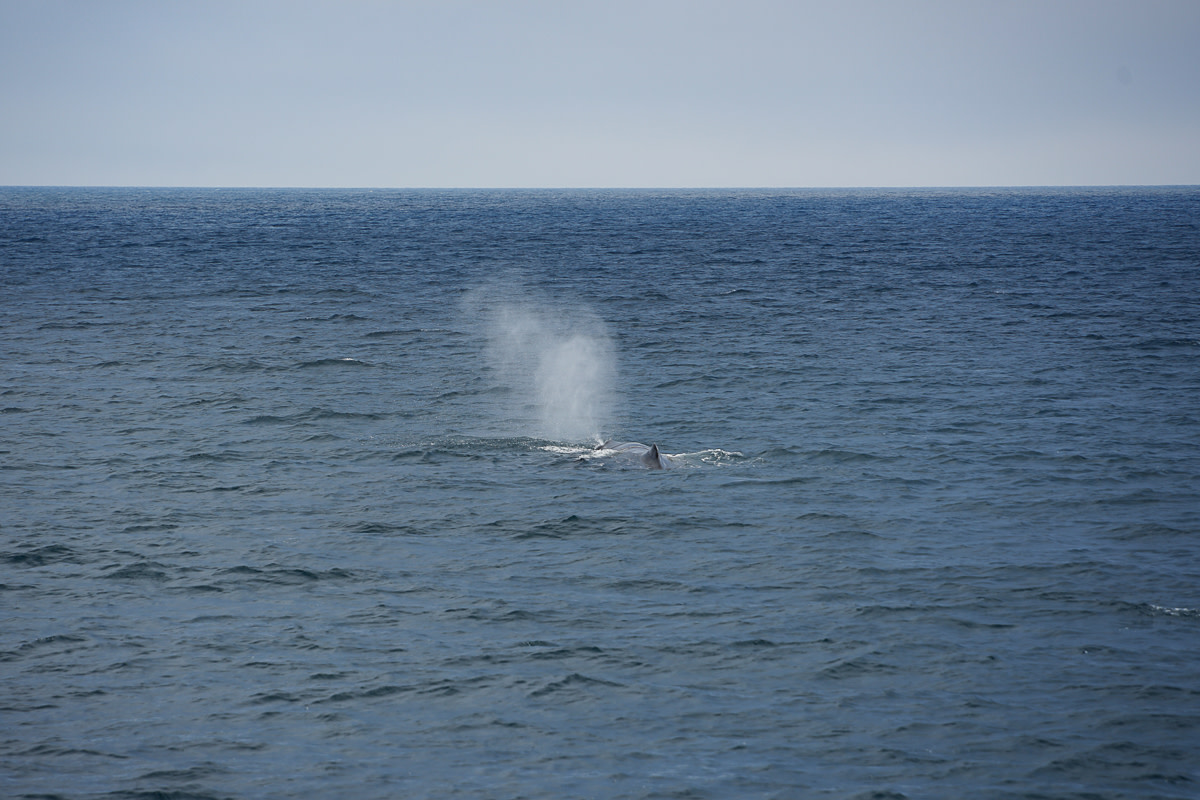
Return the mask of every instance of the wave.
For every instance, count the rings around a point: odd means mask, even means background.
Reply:
[[[281,367],[274,365],[270,365],[254,359],[246,360],[224,360],[202,366],[199,371],[215,371],[231,373],[249,373],[276,370]]]
[[[323,420],[379,420],[384,419],[386,415],[370,412],[352,412],[336,411],[326,408],[314,407],[305,411],[289,415],[258,415],[242,421],[242,424],[253,425],[292,424],[318,421]]]
[[[1155,337],[1141,340],[1132,344],[1135,349],[1152,351],[1156,350],[1178,348],[1188,348],[1200,346],[1200,340],[1193,338],[1179,338]]]
[[[417,327],[413,328],[382,329],[371,331],[362,335],[365,339],[376,339],[403,336],[407,337],[436,335],[439,340],[451,339],[463,336],[462,332],[444,328]]]
[[[619,531],[624,524],[624,520],[617,518],[586,518],[573,514],[561,519],[544,521],[527,527],[514,533],[514,539],[523,540],[545,538],[549,539],[570,538],[594,534],[608,534]]]
[[[344,691],[338,692],[326,698],[315,700],[314,703],[343,702],[364,699],[378,699],[397,694],[417,691],[415,686],[401,686],[392,684],[354,691]]]
[[[815,479],[809,476],[790,476],[781,478],[760,480],[752,479],[745,479],[732,482],[727,485],[736,486],[764,486],[785,487],[800,486],[814,482]]]
[[[623,688],[623,684],[587,676],[577,672],[568,675],[561,679],[549,682],[528,694],[532,698],[540,698],[552,695],[557,699],[565,700],[574,699],[584,699],[590,696],[594,690],[613,688]]]
[[[672,457],[687,459],[697,459],[706,464],[723,464],[741,462],[746,460],[745,454],[739,451],[730,451],[720,448],[710,448],[694,452],[678,454]]]
[[[320,368],[329,367],[351,367],[370,366],[368,363],[351,357],[343,357],[341,358],[325,358],[302,362],[296,365],[300,369]]]
[[[147,581],[155,583],[160,583],[171,579],[166,570],[171,568],[166,565],[152,561],[140,561],[135,563],[119,566],[104,576],[110,579],[128,581]]]
[[[809,461],[842,464],[851,463],[863,463],[898,460],[898,456],[883,456],[834,448],[829,448],[805,453]]]
[[[68,330],[87,329],[97,327],[111,327],[123,324],[118,321],[80,321],[71,323],[57,322],[48,322],[37,326],[37,330],[41,331],[46,330]]]
[[[247,565],[242,565],[218,571],[218,576],[243,582],[279,585],[291,585],[304,584],[322,581],[340,581],[353,580],[356,576],[354,572],[340,568],[332,568],[325,571],[291,567],[271,566],[260,568]]]
[[[21,552],[0,553],[0,561],[16,566],[38,567],[61,562],[78,562],[78,556],[71,548],[61,545],[48,545]]]
[[[1148,604],[1151,611],[1157,614],[1168,616],[1177,617],[1200,618],[1200,609],[1184,607],[1171,607],[1154,604]]]
[[[199,462],[204,463],[208,462],[221,463],[249,460],[252,457],[245,453],[231,450],[227,450],[218,453],[200,452],[190,454],[185,457],[183,461],[190,462]]]
[[[411,525],[380,522],[368,522],[364,521],[352,525],[347,528],[350,532],[365,534],[396,534],[425,536],[427,532]]]

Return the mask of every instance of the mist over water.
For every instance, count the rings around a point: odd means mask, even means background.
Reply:
[[[482,356],[491,384],[488,397],[497,398],[487,409],[503,434],[541,438],[573,443],[596,442],[611,419],[615,401],[616,367],[614,345],[604,322],[586,305],[548,297],[513,283],[477,289],[469,293],[463,305],[470,318],[478,320],[485,342]]]

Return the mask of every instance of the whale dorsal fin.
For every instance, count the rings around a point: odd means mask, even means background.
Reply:
[[[641,459],[646,466],[652,469],[662,469],[663,465],[657,444],[653,444]]]

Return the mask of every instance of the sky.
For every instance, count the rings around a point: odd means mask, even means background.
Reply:
[[[0,185],[419,187],[826,187],[1200,184],[1200,0],[419,0],[387,2],[360,0],[0,0]]]

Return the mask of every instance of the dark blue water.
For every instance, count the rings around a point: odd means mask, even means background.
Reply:
[[[1197,798],[1200,784],[1200,189],[953,191],[344,191],[0,189],[0,796],[77,798],[490,797],[570,798],[1019,797]],[[659,444],[673,468],[659,471],[593,445],[606,437]]]

